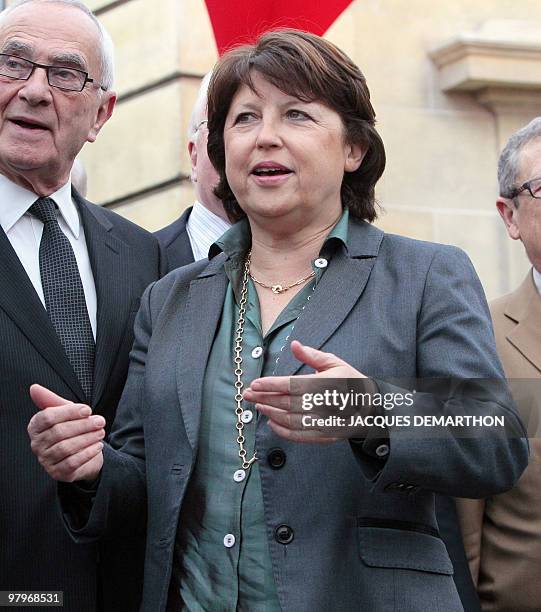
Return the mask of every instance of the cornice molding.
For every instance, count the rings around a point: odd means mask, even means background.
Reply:
[[[461,34],[430,52],[429,55],[439,72],[441,90],[445,92],[470,92],[486,104],[493,100],[520,102],[520,98],[524,97],[524,103],[529,107],[536,103],[535,96],[538,95],[537,105],[541,107],[541,24],[522,24],[518,22],[487,22],[477,32]]]

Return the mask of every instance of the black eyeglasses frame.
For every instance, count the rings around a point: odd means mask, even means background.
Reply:
[[[63,91],[67,91],[82,92],[88,82],[105,91],[107,90],[104,86],[95,82],[95,79],[89,77],[87,72],[76,68],[56,65],[46,65],[35,62],[26,58],[23,58],[12,54],[0,53],[0,57],[13,57],[19,60],[26,62],[32,66],[28,76],[24,78],[11,76],[0,72],[0,76],[2,76],[14,80],[19,80],[26,81],[30,79],[36,68],[41,68],[46,71],[48,83],[50,86]],[[50,80],[50,69],[63,69],[61,68],[77,72],[85,77],[80,89],[66,88],[60,87],[51,83]]]

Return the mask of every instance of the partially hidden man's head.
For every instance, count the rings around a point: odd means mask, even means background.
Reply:
[[[188,130],[188,150],[191,162],[191,179],[195,189],[198,201],[209,210],[215,214],[227,220],[227,216],[223,208],[221,200],[215,195],[214,191],[218,183],[219,177],[208,156],[207,147],[208,136],[207,117],[207,96],[211,73],[208,73],[202,80],[190,119]]]
[[[511,136],[500,156],[498,166],[498,178],[500,195],[497,200],[497,208],[506,226],[507,232],[512,239],[522,241],[529,259],[536,270],[541,271],[541,117],[537,117],[524,127]]]
[[[0,172],[15,182],[41,195],[49,195],[67,181],[75,157],[86,142],[93,142],[113,111],[117,95],[111,90],[113,83],[113,47],[110,37],[88,8],[78,0],[23,0],[7,8],[0,15]],[[48,69],[33,65],[40,64]]]

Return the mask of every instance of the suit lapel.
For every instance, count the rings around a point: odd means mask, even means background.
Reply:
[[[130,313],[132,290],[132,274],[129,257],[130,247],[113,235],[111,231],[113,227],[109,220],[98,209],[90,208],[88,204],[75,193],[74,198],[78,205],[85,233],[85,237],[94,278],[97,298],[97,330],[93,394],[93,405],[97,405],[102,397],[117,355],[119,346],[125,331],[125,325]]]
[[[4,231],[0,227],[0,284],[2,288],[0,292],[0,306],[25,335],[35,348],[65,382],[78,398],[83,399],[85,395],[46,312],[25,270],[12,247]]]
[[[333,256],[310,301],[299,318],[289,339],[298,340],[318,350],[341,324],[361,297],[375,262],[383,236],[382,231],[366,223],[353,220],[348,225],[348,248],[339,248]],[[288,349],[280,360],[275,375],[295,375],[302,366]]]
[[[194,261],[193,251],[192,250],[187,231],[184,229],[179,235],[173,244],[168,247],[166,251],[168,260],[168,264],[169,270],[191,263]]]
[[[191,211],[191,207],[181,215],[178,221],[180,229],[175,239],[168,245],[166,250],[169,266],[169,270],[185,265],[194,261],[194,257],[186,227],[187,222]]]
[[[186,308],[181,316],[183,317],[180,338],[179,358],[177,364],[177,386],[184,424],[189,441],[194,451],[197,446],[201,409],[204,374],[221,314],[228,280],[222,265],[225,257],[221,255],[214,258],[200,275],[190,283]]]
[[[538,293],[534,284],[531,270],[527,277],[520,287],[512,294],[506,307],[505,314],[518,323],[506,337],[541,373],[541,297]]]

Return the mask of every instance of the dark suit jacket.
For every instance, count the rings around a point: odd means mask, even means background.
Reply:
[[[156,232],[155,235],[162,245],[166,253],[168,264],[168,271],[194,262],[194,258],[187,231],[186,226],[192,207],[188,207],[180,217],[168,226]]]
[[[64,590],[64,609],[72,612],[92,612],[96,611],[98,555],[102,557],[106,610],[136,610],[142,571],[135,558],[141,548],[141,540],[129,539],[122,544],[104,542],[101,552],[95,545],[78,545],[73,542],[63,527],[56,501],[56,484],[44,471],[31,451],[26,428],[36,409],[30,399],[28,389],[32,383],[38,383],[75,402],[85,402],[83,391],[70,365],[43,306],[7,237],[0,227],[0,371],[2,380],[0,390],[0,590]],[[91,204],[74,193],[84,230],[97,293],[97,338],[94,379],[94,412],[104,416],[110,429],[127,374],[128,356],[133,340],[133,323],[143,289],[160,276],[160,249],[157,240],[147,232],[112,212]]]
[[[452,567],[445,547],[438,535],[433,493],[478,497],[511,488],[527,463],[527,442],[501,434],[480,439],[460,439],[450,435],[435,440],[414,438],[389,428],[390,451],[385,461],[379,458],[372,438],[356,443],[345,441],[327,445],[290,443],[274,434],[264,419],[257,420],[256,439],[269,550],[280,603],[284,612],[314,611],[427,612],[457,612],[462,609],[452,578]],[[80,500],[75,486],[65,485],[61,498],[66,522],[79,542],[147,527],[143,611],[165,611],[172,574],[174,545],[181,504],[196,460],[205,367],[220,318],[227,282],[223,254],[176,270],[146,290],[135,326],[135,339],[128,378],[109,445],[104,448],[104,468],[88,516],[82,517],[74,507]],[[339,356],[364,373],[381,379],[411,377],[502,378],[482,289],[469,260],[460,250],[385,234],[369,224],[350,221],[347,249],[339,247],[290,336]],[[512,407],[490,393],[482,403],[488,414],[501,414],[525,435]],[[309,371],[285,351],[275,374],[292,375]],[[281,447],[288,460],[277,470],[267,460],[270,450]],[[295,537],[286,547],[274,534],[278,525],[289,525]],[[438,405],[446,415],[462,411],[466,400]]]

